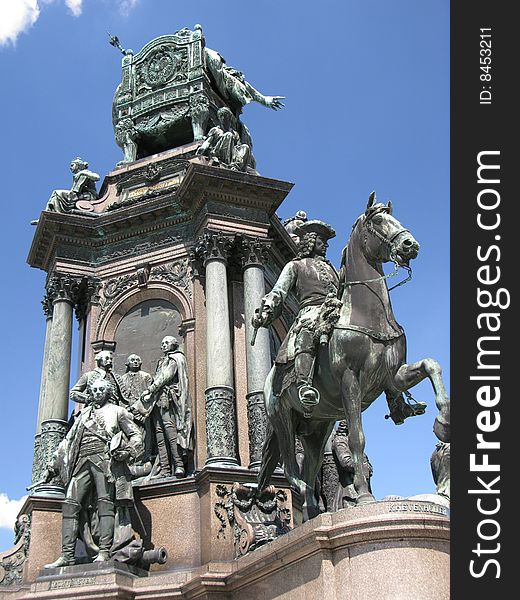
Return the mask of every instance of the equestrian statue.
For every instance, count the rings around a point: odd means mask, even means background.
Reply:
[[[292,292],[299,302],[300,310],[282,345],[265,383],[264,392],[268,425],[261,466],[258,477],[258,490],[265,489],[280,459],[290,485],[302,495],[303,520],[318,516],[319,508],[314,492],[314,484],[323,459],[325,445],[337,420],[347,419],[354,474],[353,480],[358,504],[374,501],[363,465],[365,442],[361,415],[383,392],[386,396],[392,420],[399,425],[408,417],[425,413],[426,404],[414,402],[408,390],[426,378],[431,380],[438,410],[433,429],[439,441],[450,442],[449,401],[438,362],[429,358],[407,365],[405,332],[394,317],[386,281],[402,267],[412,274],[409,264],[419,253],[419,244],[392,214],[392,204],[376,203],[375,193],[371,193],[365,212],[355,222],[349,241],[343,251],[339,275],[325,256],[328,240],[336,235],[329,225],[320,221],[306,221],[300,225],[298,233],[300,239],[298,256],[286,265],[274,287],[263,299],[253,318],[253,327],[268,327],[280,314],[287,295]],[[301,476],[295,457],[295,436],[303,443],[305,459]],[[394,263],[395,271],[386,276],[381,265],[388,262]]]

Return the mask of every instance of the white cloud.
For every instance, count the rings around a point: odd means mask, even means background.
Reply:
[[[82,12],[82,6],[83,0],[65,0],[65,2],[67,6],[70,10],[72,14],[76,17],[80,16]]]
[[[0,0],[0,47],[10,43],[14,45],[17,39],[20,34],[27,31],[38,20],[42,6],[55,3],[58,0]],[[117,6],[121,14],[127,16],[138,4],[141,0],[112,0]],[[64,0],[66,6],[74,17],[78,17],[82,14],[83,6],[83,0]]]
[[[0,493],[0,528],[7,528],[12,530],[19,512],[27,497],[28,496],[24,496],[18,500],[9,499],[5,493]]]
[[[119,9],[122,15],[127,16],[131,11],[138,4],[140,0],[117,0],[119,5]]]
[[[40,10],[37,0],[0,0],[0,46],[5,45],[9,43],[14,44],[19,34],[29,29],[35,23],[39,16]]]

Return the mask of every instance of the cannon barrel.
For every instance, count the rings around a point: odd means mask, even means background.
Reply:
[[[146,567],[150,566],[152,564],[165,564],[168,557],[168,553],[165,547],[160,547],[149,550],[144,551],[140,561],[141,564]]]

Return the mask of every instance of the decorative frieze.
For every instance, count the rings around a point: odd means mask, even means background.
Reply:
[[[165,281],[182,289],[191,300],[192,298],[192,291],[190,259],[185,258],[180,260],[161,265],[155,266],[151,269],[150,276],[151,280]]]
[[[67,421],[60,419],[49,419],[42,422],[40,439],[39,444],[39,456],[35,462],[36,464],[35,472],[39,474],[35,482],[36,483],[44,478],[45,471],[47,466],[51,461],[56,450],[68,431],[68,425]],[[55,478],[51,482],[43,483],[35,488],[36,493],[58,494],[63,492],[63,484],[59,478]]]
[[[249,445],[250,463],[249,468],[259,468],[261,462],[262,450],[266,438],[267,424],[267,418],[265,408],[264,393],[261,391],[248,393],[246,397],[247,401],[248,429],[249,435]]]
[[[207,464],[214,463],[227,463],[237,465],[236,416],[234,391],[232,388],[224,386],[217,386],[212,388],[208,388],[205,393],[206,416],[207,453],[208,455]]]

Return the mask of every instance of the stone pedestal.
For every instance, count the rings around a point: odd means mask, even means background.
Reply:
[[[41,572],[33,582],[0,597],[31,600],[47,598],[136,598],[186,598],[240,600],[244,598],[299,600],[303,598],[324,598],[331,600],[449,600],[449,542],[450,526],[447,507],[430,502],[407,500],[377,502],[332,513],[325,513],[241,558],[233,561],[231,540],[218,538],[219,523],[212,511],[216,497],[212,490],[217,482],[230,481],[237,470],[230,469],[227,474],[209,470],[183,485],[193,487],[192,492],[185,494],[182,507],[176,503],[181,496],[165,483],[144,487],[139,492],[140,501],[149,512],[154,528],[153,534],[162,538],[157,543],[169,544],[170,559],[166,565],[155,565],[147,576],[111,562],[103,566],[83,565],[62,569],[57,573]],[[179,509],[191,516],[186,524],[178,514]],[[201,504],[193,501],[198,494]],[[193,500],[186,500],[191,493]]]

